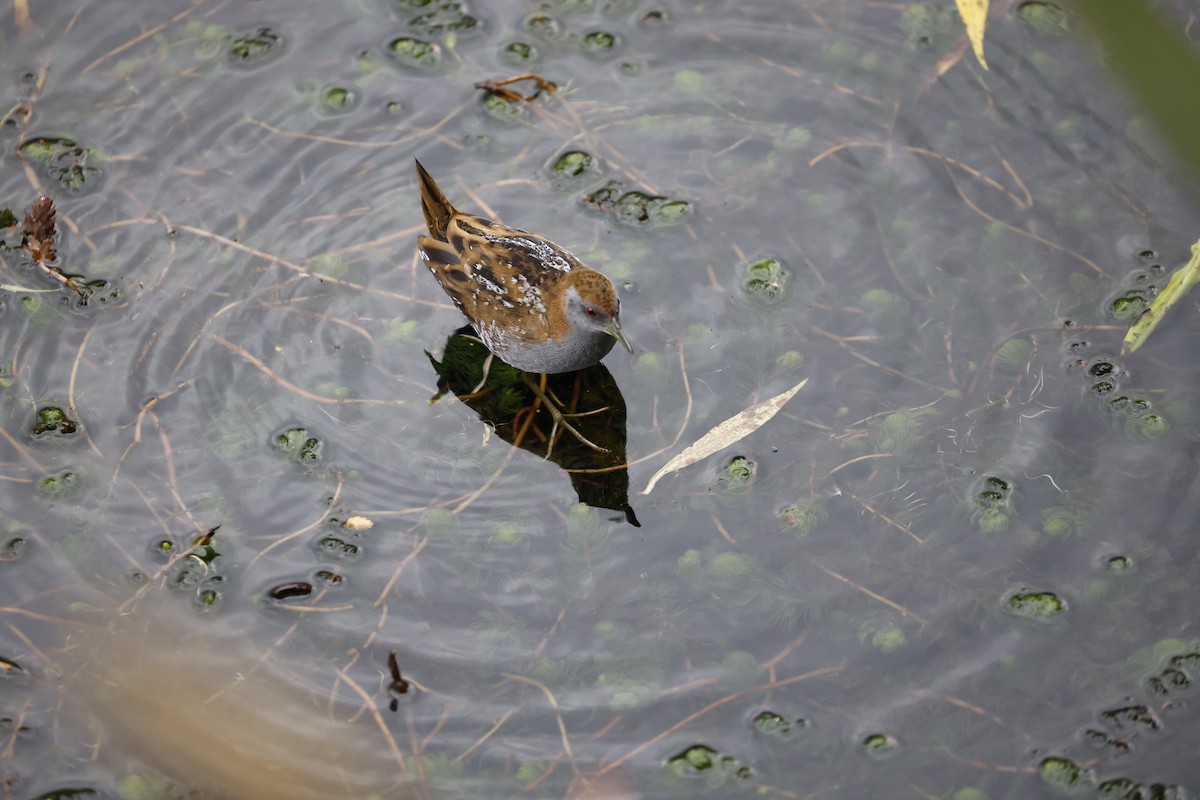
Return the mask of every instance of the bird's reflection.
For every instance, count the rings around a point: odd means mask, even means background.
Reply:
[[[621,511],[631,525],[641,527],[628,500],[629,479],[626,463],[626,406],[615,379],[601,363],[577,372],[547,376],[546,392],[561,401],[564,412],[582,414],[570,420],[583,436],[606,450],[595,451],[560,429],[550,445],[551,418],[528,387],[521,372],[493,357],[484,382],[484,365],[490,352],[466,325],[448,337],[440,362],[427,353],[439,379],[436,399],[450,391],[494,427],[497,435],[511,444],[549,458],[566,471],[581,502],[596,507]]]

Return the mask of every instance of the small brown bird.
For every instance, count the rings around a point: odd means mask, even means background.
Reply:
[[[488,349],[503,361],[527,373],[554,374],[580,370],[598,363],[618,341],[632,354],[632,350],[620,328],[620,303],[610,279],[580,262],[572,253],[546,238],[456,210],[418,160],[416,167],[422,198],[422,208],[430,235],[418,237],[420,255],[448,296],[463,313]],[[528,381],[552,415],[556,426],[561,425],[590,447],[601,449],[580,435],[536,384]]]

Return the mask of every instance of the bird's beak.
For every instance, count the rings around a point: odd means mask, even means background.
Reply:
[[[608,327],[608,332],[631,354],[633,354],[633,350],[623,333],[618,322],[613,320]]]

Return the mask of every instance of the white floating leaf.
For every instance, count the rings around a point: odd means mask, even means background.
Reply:
[[[351,516],[342,523],[341,527],[348,530],[357,531],[368,530],[374,526],[374,522],[369,518],[362,516]]]
[[[807,383],[806,379],[790,389],[774,397],[751,406],[719,424],[671,460],[652,476],[642,494],[647,496],[662,477],[691,465],[730,446],[756,430],[776,415],[781,408]]]

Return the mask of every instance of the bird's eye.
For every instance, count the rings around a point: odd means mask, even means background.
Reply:
[[[598,315],[598,311],[594,307],[590,306],[585,306],[584,311],[589,317],[596,318]]]

